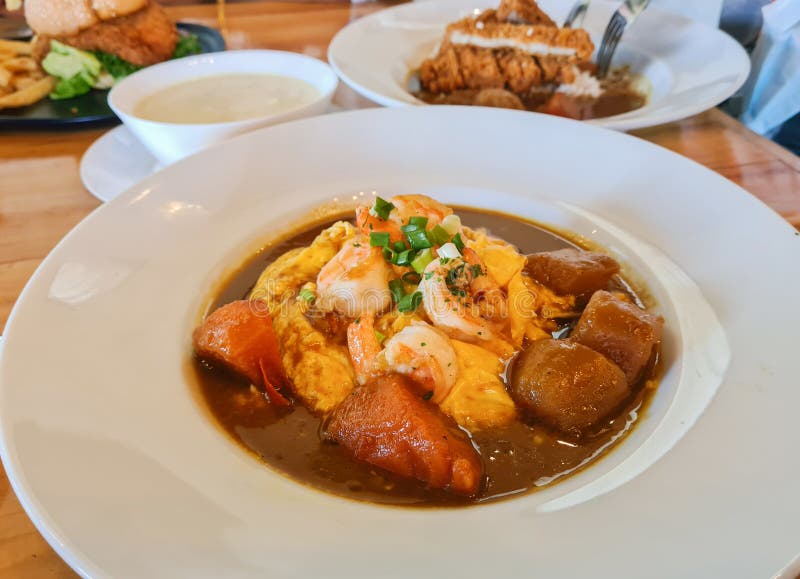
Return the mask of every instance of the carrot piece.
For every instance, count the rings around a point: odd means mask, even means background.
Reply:
[[[263,358],[259,360],[259,365],[260,369],[266,396],[269,402],[275,406],[283,408],[287,408],[292,405],[291,401],[287,398],[274,386],[269,378],[267,366],[265,361]]]
[[[252,384],[262,385],[266,375],[271,383],[283,384],[287,382],[280,356],[278,344],[269,314],[264,311],[263,304],[257,300],[239,300],[225,305],[213,312],[193,334],[194,347],[198,356],[223,365],[248,379]],[[266,372],[262,375],[262,363]]]

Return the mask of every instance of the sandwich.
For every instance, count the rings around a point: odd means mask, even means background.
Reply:
[[[36,35],[33,52],[44,70],[59,80],[50,97],[56,99],[71,98],[87,92],[93,88],[108,89],[117,81],[141,68],[171,59],[200,52],[199,40],[193,35],[181,36],[174,22],[154,0],[24,0],[25,19]]]

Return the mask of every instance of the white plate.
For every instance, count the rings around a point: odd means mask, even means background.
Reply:
[[[424,576],[769,577],[796,556],[800,543],[796,414],[800,404],[796,362],[800,311],[793,305],[800,290],[800,237],[786,222],[746,192],[703,167],[639,139],[563,119],[512,111],[442,107],[414,107],[329,115],[254,132],[166,168],[92,214],[53,251],[30,281],[10,316],[0,371],[0,449],[11,482],[29,515],[55,549],[82,574],[100,577],[399,577]],[[646,278],[667,321],[667,375],[638,428],[608,457],[574,477],[541,492],[493,504],[458,510],[397,509],[353,502],[304,487],[268,469],[231,441],[214,425],[184,376],[192,327],[213,283],[257,246],[324,202],[351,204],[375,191],[385,196],[410,191],[431,193],[447,201],[508,211],[572,229],[607,246]]]
[[[107,202],[116,197],[140,181],[156,172],[160,167],[159,163],[140,142],[124,125],[120,125],[98,138],[89,148],[81,159],[80,168],[80,176],[84,185],[91,194],[102,201]]]
[[[632,70],[647,77],[652,86],[652,94],[646,106],[624,114],[588,121],[595,124],[620,130],[640,128],[678,120],[701,112],[718,104],[735,93],[747,78],[750,66],[747,55],[737,42],[722,32],[679,15],[649,8],[625,34],[616,54],[614,64],[630,64]],[[381,11],[351,23],[337,34],[329,47],[328,60],[342,80],[362,95],[380,104],[390,106],[423,104],[405,89],[409,72],[417,69],[422,61],[431,54],[441,39],[446,25],[471,13],[498,5],[500,0],[431,0],[408,4]],[[606,0],[596,0],[591,3],[584,25],[598,47],[610,15],[619,3]],[[574,0],[543,0],[539,4],[558,22],[562,22]]]

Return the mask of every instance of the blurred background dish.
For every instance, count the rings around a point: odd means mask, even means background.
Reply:
[[[116,122],[117,118],[107,103],[108,90],[92,90],[82,95],[62,100],[42,99],[31,105],[21,108],[0,109],[0,128],[15,129],[42,128],[51,128],[98,125]],[[225,42],[219,31],[203,25],[179,22],[177,28],[180,34],[185,37],[196,35],[201,53],[225,51]]]
[[[649,8],[626,33],[616,52],[613,66],[629,65],[632,73],[645,78],[650,85],[648,102],[641,108],[622,114],[590,121],[595,124],[621,130],[647,127],[687,117],[717,105],[737,91],[746,79],[749,71],[749,60],[740,45],[724,33],[679,15]],[[446,25],[465,16],[478,14],[481,10],[497,8],[499,0],[481,0],[465,5],[462,0],[428,0],[385,10],[350,24],[335,36],[328,51],[329,61],[345,83],[364,96],[380,104],[394,106],[422,103],[409,91],[408,78],[436,48]],[[590,5],[584,24],[595,45],[599,45],[604,30],[617,4],[604,0],[595,0]],[[573,4],[570,0],[542,0],[540,6],[556,22],[562,22]]]

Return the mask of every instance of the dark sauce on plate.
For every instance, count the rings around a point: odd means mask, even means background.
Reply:
[[[194,358],[190,370],[210,411],[219,425],[234,439],[272,468],[302,483],[348,498],[395,505],[432,506],[458,506],[497,500],[535,490],[575,472],[604,454],[619,438],[630,430],[636,412],[641,410],[653,391],[655,380],[644,380],[615,416],[581,439],[568,438],[542,425],[517,420],[505,427],[482,430],[471,435],[474,446],[480,451],[485,471],[485,485],[477,497],[470,499],[428,489],[423,484],[401,478],[371,466],[353,461],[336,445],[322,440],[323,419],[312,414],[297,403],[290,413],[275,411],[260,393],[239,378]],[[514,244],[524,253],[553,250],[577,245],[567,239],[534,224],[506,215],[456,208],[466,226],[486,228],[493,234]],[[309,244],[320,231],[333,221],[302,230],[273,244],[250,259],[223,285],[211,309],[246,297],[266,265],[288,250]],[[614,289],[625,292],[641,303],[629,285],[620,279]],[[568,334],[570,328],[567,324],[561,331]],[[645,375],[652,378],[655,368]]]

